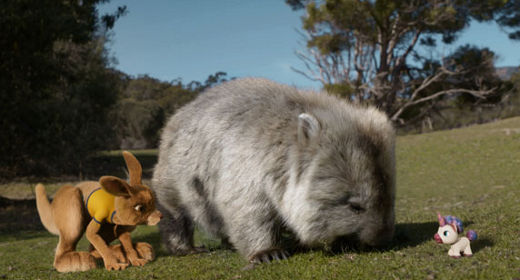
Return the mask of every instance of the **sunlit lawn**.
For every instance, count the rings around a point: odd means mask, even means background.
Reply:
[[[209,253],[180,257],[167,256],[160,245],[157,227],[140,227],[133,234],[134,240],[151,242],[158,252],[156,260],[141,268],[131,267],[125,271],[111,272],[104,270],[100,264],[99,268],[88,272],[61,274],[52,269],[53,253],[58,238],[46,232],[39,223],[32,201],[0,207],[0,279],[107,279],[111,278],[128,279],[514,279],[520,277],[520,118],[514,118],[490,124],[428,134],[398,137],[397,146],[397,164],[396,235],[393,242],[387,249],[379,251],[362,251],[354,249],[339,253],[318,250],[297,253],[288,260],[260,266],[250,270],[241,270],[247,263],[236,252],[220,248],[218,242],[198,234],[197,243],[208,245],[212,249]],[[435,211],[458,216],[465,222],[465,228],[476,230],[480,238],[471,244],[475,255],[471,258],[453,259],[446,256],[449,246],[436,244],[432,238],[437,229]],[[0,185],[0,195],[11,197],[32,198],[32,185],[25,183]],[[143,151],[150,161],[155,158],[156,151]],[[88,246],[84,238],[79,247],[84,251]],[[116,153],[108,153],[100,156],[117,157]],[[52,185],[50,189],[55,190],[59,185]]]

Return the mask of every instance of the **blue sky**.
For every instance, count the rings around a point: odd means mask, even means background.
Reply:
[[[305,68],[293,52],[304,49],[297,30],[301,28],[302,11],[295,12],[282,0],[164,0],[144,1],[140,0],[113,0],[99,7],[100,14],[116,11],[117,6],[126,5],[129,13],[116,22],[111,42],[108,46],[111,53],[118,61],[116,68],[133,76],[144,74],[166,81],[181,78],[185,83],[193,80],[204,81],[208,75],[220,71],[227,72],[229,77],[242,77],[251,76],[264,77],[283,83],[309,88],[319,88],[321,84],[309,80],[291,70],[291,66],[300,69]],[[459,45],[469,43],[482,47],[488,47],[499,56],[496,66],[520,66],[520,41],[511,41],[496,25],[474,23],[461,36],[454,45],[438,47],[437,51],[442,54],[447,54]]]

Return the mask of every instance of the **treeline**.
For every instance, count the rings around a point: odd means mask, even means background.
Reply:
[[[224,71],[209,75],[206,81],[185,83],[180,80],[165,82],[146,76],[132,77],[113,69],[112,59],[105,48],[107,35],[119,17],[126,13],[126,7],[119,7],[113,14],[99,15],[95,6],[108,0],[39,0],[8,0],[0,3],[0,179],[24,176],[59,176],[65,174],[79,175],[96,152],[113,149],[156,148],[160,132],[168,117],[206,88],[229,79]],[[324,88],[355,103],[371,104],[385,110],[402,132],[418,132],[455,127],[507,117],[520,115],[520,73],[504,80],[499,77],[494,66],[495,54],[489,49],[464,46],[443,59],[418,50],[419,44],[427,50],[435,49],[436,41],[450,42],[466,26],[470,19],[493,20],[506,27],[518,27],[520,1],[500,1],[488,7],[473,1],[444,5],[434,1],[417,2],[332,0],[328,1],[285,0],[296,9],[305,8],[308,14],[303,19],[303,27],[308,37],[307,46],[309,53],[299,56],[309,68],[301,74],[322,81]],[[520,39],[519,30],[509,34],[512,39]],[[439,20],[435,15],[443,15],[448,21]]]
[[[434,109],[430,111],[428,115],[421,119],[416,120],[406,126],[399,128],[399,134],[420,133],[464,127],[471,125],[480,124],[517,116],[520,116],[520,67],[516,67],[513,76],[496,78],[496,82],[497,88],[495,94],[486,99],[482,99],[477,102],[473,100],[466,100],[460,95],[440,101],[436,104]]]
[[[147,148],[156,146],[160,129],[168,116],[181,106],[195,97],[202,89],[225,80],[226,73],[220,72],[209,76],[205,82],[183,83],[179,80],[162,82],[146,76],[131,77],[114,69],[105,47],[106,36],[118,18],[126,13],[126,7],[119,7],[113,14],[99,15],[95,6],[107,0],[60,1],[48,0],[9,0],[0,3],[0,179],[24,176],[42,176],[70,174],[79,174],[90,157],[97,151],[121,148]]]
[[[117,102],[112,111],[110,117],[116,137],[113,143],[114,148],[131,149],[156,148],[158,144],[161,130],[168,116],[172,115],[176,110],[196,97],[198,93],[209,87],[227,80],[227,74],[224,72],[218,72],[209,76],[204,83],[196,81],[184,84],[179,80],[175,80],[171,82],[164,82],[145,75],[135,78],[126,77],[123,81],[123,86]]]

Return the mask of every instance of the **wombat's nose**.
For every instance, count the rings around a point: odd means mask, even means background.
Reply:
[[[394,232],[394,228],[393,224],[385,227],[368,227],[362,230],[359,234],[360,241],[365,244],[371,247],[375,247],[375,248],[387,246],[390,241],[392,240]]]

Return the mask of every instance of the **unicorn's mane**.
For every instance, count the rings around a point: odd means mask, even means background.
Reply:
[[[451,224],[454,220],[457,228],[457,233],[462,233],[464,231],[463,226],[463,225],[462,221],[458,218],[454,216],[449,215],[445,216],[444,217],[444,218],[447,224]]]

